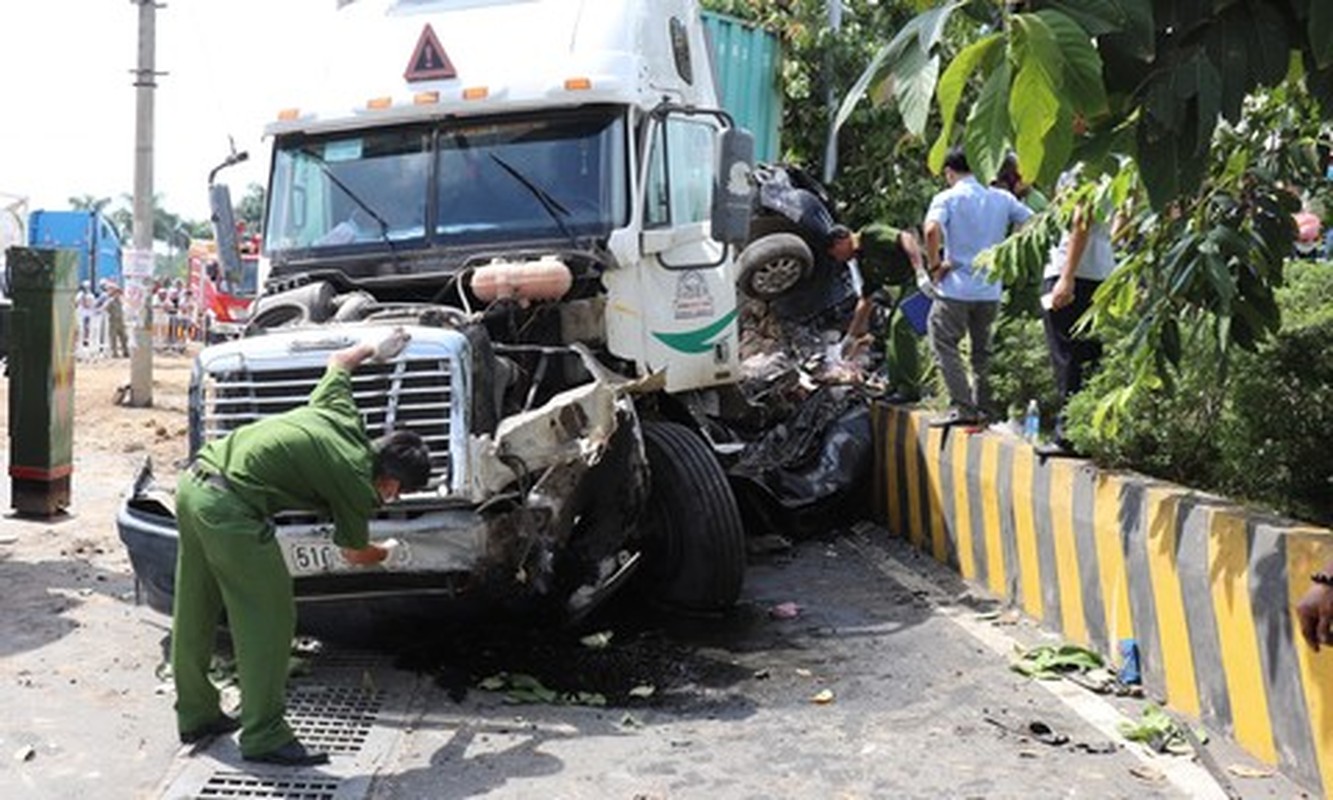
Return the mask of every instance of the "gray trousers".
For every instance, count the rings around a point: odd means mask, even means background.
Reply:
[[[988,372],[989,368],[992,327],[998,312],[999,302],[974,302],[936,298],[928,314],[928,331],[929,343],[946,385],[952,406],[962,411],[985,412],[990,408],[991,400]],[[970,348],[971,381],[964,365],[959,345],[964,334],[968,335]]]

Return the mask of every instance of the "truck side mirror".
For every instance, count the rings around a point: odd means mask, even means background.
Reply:
[[[236,226],[229,188],[226,184],[210,184],[209,189],[209,196],[211,215],[217,247],[218,258],[224,274],[231,275],[241,274],[241,262],[236,233]]]
[[[711,233],[714,240],[739,247],[745,245],[748,239],[752,207],[753,183],[751,176],[753,165],[754,137],[748,130],[727,127],[719,135],[719,164],[711,212]]]

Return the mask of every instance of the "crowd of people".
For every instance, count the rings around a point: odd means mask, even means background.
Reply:
[[[925,333],[948,392],[949,410],[930,422],[935,427],[981,424],[991,414],[988,372],[992,328],[998,312],[1003,286],[985,272],[974,269],[973,258],[983,250],[1003,241],[1046,204],[1046,199],[1023,185],[1011,161],[990,186],[982,186],[971,172],[962,149],[954,149],[945,159],[944,174],[948,187],[934,196],[925,215],[923,247],[913,231],[876,224],[854,233],[836,224],[825,235],[827,258],[834,263],[851,265],[861,297],[844,338],[844,351],[862,345],[867,335],[868,297],[886,285],[910,293],[914,282],[932,299]],[[1080,206],[1074,210],[1070,226],[1049,253],[1041,284],[1043,323],[1057,389],[1064,401],[1080,390],[1102,356],[1102,346],[1095,338],[1076,329],[1076,324],[1089,308],[1095,291],[1115,268],[1114,225],[1121,219],[1117,209]],[[1321,570],[1309,576],[1310,586],[1293,607],[1300,636],[1313,652],[1333,644],[1333,560],[1326,561]],[[895,365],[893,361],[915,357],[915,342],[908,347],[894,346],[900,332],[891,327],[885,332],[889,377],[915,369],[915,363]],[[1073,453],[1058,417],[1052,441],[1036,448],[1045,455]],[[1069,187],[1077,177],[1077,167],[1061,177],[1057,195]],[[1303,238],[1315,242],[1314,226],[1297,217]],[[970,343],[966,365],[959,346],[965,336]]]
[[[948,410],[930,422],[934,427],[979,426],[997,416],[990,388],[991,341],[1004,289],[998,278],[973,263],[980,253],[1003,241],[1048,204],[1045,197],[1022,181],[1012,156],[989,186],[976,179],[961,147],[947,154],[942,170],[947,186],[931,199],[921,230],[876,223],[854,232],[835,224],[824,234],[825,255],[833,264],[848,264],[859,298],[844,336],[843,355],[857,354],[876,334],[885,337],[885,370],[895,399],[919,400],[921,372],[911,320],[906,314],[891,316],[888,331],[869,334],[873,295],[880,291],[896,292],[902,309],[903,300],[919,292],[930,307],[918,331],[925,336],[947,392]],[[1062,399],[1078,392],[1102,355],[1100,345],[1093,337],[1075,333],[1075,325],[1090,305],[1093,293],[1114,267],[1107,209],[1078,209],[1071,227],[1052,250],[1042,280],[1043,320],[1056,384]],[[1039,447],[1048,455],[1073,452],[1058,415],[1052,439]]]
[[[97,283],[96,292],[91,281],[83,281],[74,295],[77,357],[86,359],[105,358],[127,358],[130,352],[124,291],[114,280],[104,279]],[[199,323],[201,311],[194,292],[181,278],[171,279],[155,279],[147,292],[154,352],[184,352],[187,343],[202,340],[203,332]]]

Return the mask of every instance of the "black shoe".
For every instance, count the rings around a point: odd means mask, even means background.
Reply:
[[[294,739],[272,751],[254,755],[243,755],[243,759],[248,761],[270,763],[285,766],[309,766],[320,765],[329,763],[329,757],[327,753],[309,751],[300,741]]]
[[[1034,446],[1036,454],[1043,457],[1065,457],[1074,458],[1081,457],[1081,454],[1076,451],[1072,444],[1066,440],[1060,439],[1054,441],[1041,443]]]
[[[975,426],[983,424],[981,416],[975,412],[952,409],[945,414],[930,420],[927,425],[932,428],[944,428],[956,425],[965,426]]]
[[[239,719],[224,715],[215,720],[188,732],[181,732],[179,738],[182,744],[194,744],[213,737],[225,735],[240,729],[241,723]]]

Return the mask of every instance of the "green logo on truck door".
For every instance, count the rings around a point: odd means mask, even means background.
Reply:
[[[677,333],[662,333],[654,332],[653,336],[670,348],[686,354],[696,355],[709,352],[713,344],[713,340],[727,328],[738,317],[738,310],[734,309],[732,311],[715,322],[705,327],[696,330]]]

